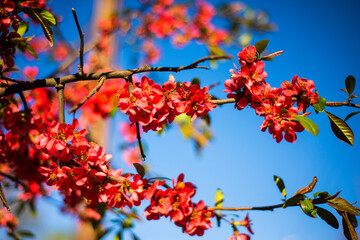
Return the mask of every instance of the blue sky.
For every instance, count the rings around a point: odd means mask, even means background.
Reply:
[[[175,126],[161,137],[154,133],[147,133],[143,138],[147,145],[147,160],[155,172],[166,177],[175,178],[181,173],[185,173],[185,180],[193,182],[198,188],[195,200],[203,200],[209,205],[214,204],[214,196],[217,188],[221,188],[225,195],[224,206],[234,207],[247,206],[263,206],[281,203],[282,196],[273,181],[273,174],[283,178],[289,196],[293,195],[298,189],[308,184],[315,175],[319,179],[314,191],[328,191],[331,195],[342,189],[341,196],[352,203],[360,199],[360,145],[358,138],[360,131],[358,115],[347,121],[356,136],[353,147],[338,140],[331,131],[329,122],[325,114],[311,114],[310,118],[319,125],[320,131],[317,137],[305,132],[298,134],[298,140],[292,144],[286,142],[276,143],[268,133],[264,133],[259,130],[262,120],[249,108],[239,112],[229,104],[211,111],[212,123],[215,138],[199,157],[196,153],[192,144],[184,139]],[[280,0],[270,1],[244,1],[252,7],[266,10],[278,27],[278,31],[262,35],[255,35],[254,42],[266,38],[271,40],[268,46],[269,53],[284,49],[285,53],[265,65],[265,70],[268,74],[267,82],[277,88],[284,80],[291,80],[295,74],[313,80],[320,95],[331,101],[346,101],[346,95],[338,89],[344,88],[344,80],[349,73],[360,80],[360,21],[358,15],[360,11],[360,2],[356,0],[350,1],[290,1]],[[342,229],[335,230],[320,219],[313,219],[303,214],[299,207],[286,209],[278,209],[273,212],[249,212],[254,233],[251,240],[315,240],[322,239],[333,240],[342,239]],[[43,206],[40,210],[38,220],[29,222],[27,226],[44,239],[47,234],[59,231],[74,231],[74,221],[68,217],[58,218],[59,212],[48,200],[42,200]],[[159,240],[178,239],[201,239],[182,234],[180,229],[167,219],[157,221],[144,221],[136,225],[135,231],[142,240],[155,239]],[[158,66],[186,65],[207,54],[203,46],[192,44],[183,49],[169,49],[169,44],[162,41],[162,47],[167,50]],[[234,61],[219,62],[217,69],[209,70],[196,70],[173,74],[177,80],[186,81],[198,76],[202,83],[208,85],[228,79]],[[90,16],[88,9],[83,7],[83,1],[61,1],[62,8],[57,8],[60,1],[54,1],[55,8],[68,13],[64,15],[65,23],[69,23],[64,33],[71,39],[76,37],[76,29],[71,16],[71,6],[76,8],[81,22],[85,24]],[[113,144],[108,148],[114,157],[114,161],[121,162],[120,156],[117,150],[120,143],[116,121],[126,119],[119,114],[111,124],[110,136]],[[231,227],[223,223],[221,228],[217,228],[214,220],[214,227],[206,232],[203,240],[226,239],[232,235]],[[354,109],[344,107],[326,109],[343,118]],[[221,98],[226,97],[221,83],[212,93]],[[169,73],[163,73],[150,76],[166,79]],[[235,56],[240,49],[231,48],[228,52]],[[240,221],[247,212],[238,212]],[[360,94],[359,84],[355,89],[355,93]],[[54,217],[48,216],[49,211],[53,213]]]

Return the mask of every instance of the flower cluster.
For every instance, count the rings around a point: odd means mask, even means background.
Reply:
[[[11,213],[5,208],[0,208],[0,230],[2,227],[6,227],[8,230],[8,232],[14,232],[14,230],[18,225],[18,219]]]
[[[152,197],[151,200],[151,204],[145,210],[144,214],[148,220],[157,220],[162,216],[169,217],[178,226],[182,227],[183,231],[184,232],[190,235],[196,235],[201,236],[204,234],[204,230],[211,228],[212,226],[210,219],[215,216],[213,211],[207,210],[204,202],[200,201],[196,204],[193,203],[191,199],[196,193],[195,186],[189,182],[184,182],[184,175],[180,174],[177,179],[176,185],[173,178],[173,188],[168,188],[165,190],[158,189]]]
[[[0,34],[1,38],[0,43],[0,55],[3,60],[5,65],[10,68],[14,66],[15,50],[16,45],[13,39],[21,37],[17,32],[16,32],[19,26],[22,19],[18,14],[17,5],[19,1],[13,0],[0,0]]]
[[[122,112],[128,115],[131,122],[139,122],[142,126],[145,133],[149,130],[157,131],[162,129],[163,125],[172,122],[176,116],[185,113],[194,121],[197,117],[210,111],[217,106],[209,101],[210,96],[206,87],[202,88],[197,84],[191,84],[190,82],[180,83],[176,84],[173,76],[170,76],[169,81],[162,86],[143,75],[141,82],[137,82],[132,85],[131,83],[127,82],[122,85],[118,92],[118,106]],[[130,83],[133,87],[133,90],[129,89]]]
[[[140,205],[142,199],[150,199],[157,186],[162,185],[157,181],[151,185],[147,179],[143,179],[137,174],[132,177],[130,174],[122,174],[122,169],[114,170],[109,168],[109,162],[111,155],[105,153],[104,149],[94,143],[86,141],[87,130],[77,130],[78,124],[77,119],[74,119],[71,125],[63,123],[53,126],[46,132],[38,136],[36,141],[42,150],[51,157],[52,161],[47,166],[43,166],[39,168],[45,182],[56,190],[60,191],[65,197],[65,203],[71,207],[76,207],[82,200],[84,196],[90,207],[95,207],[101,203],[107,203],[109,207],[123,208],[126,206],[131,207]]]
[[[267,74],[264,70],[265,63],[257,57],[256,47],[250,46],[241,51],[238,55],[240,65],[240,69],[232,70],[231,79],[225,81],[225,88],[224,92],[228,92],[228,97],[236,99],[235,107],[239,110],[243,110],[247,105],[254,109],[257,114],[265,118],[261,128],[262,132],[267,130],[279,143],[284,137],[287,142],[296,142],[296,132],[300,132],[304,130],[303,126],[297,121],[295,117],[305,112],[308,107],[318,101],[318,96],[315,92],[314,82],[297,76],[294,77],[291,82],[287,81],[281,84],[281,88],[273,88],[265,81]]]

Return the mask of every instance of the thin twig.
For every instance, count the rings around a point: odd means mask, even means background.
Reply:
[[[64,85],[61,85],[57,87],[56,86],[58,99],[59,113],[59,123],[65,123],[65,107],[64,90]]]
[[[77,16],[76,12],[74,8],[72,8],[73,15],[77,26],[80,38],[80,57],[79,74],[82,75],[83,75],[84,55],[84,35],[81,29]]]
[[[236,211],[253,210],[272,211],[277,208],[283,208],[284,204],[285,203],[281,203],[279,204],[267,206],[257,207],[207,207],[207,210],[219,210]],[[313,199],[312,202],[314,204],[322,204],[327,202],[327,201],[332,199],[338,196],[340,192],[340,191],[335,194],[331,196],[325,198],[321,198]],[[291,205],[287,205],[287,207],[290,207],[297,206],[301,203],[298,202]]]
[[[5,177],[13,181],[14,182],[15,182],[20,185],[25,189],[28,189],[28,187],[16,177],[9,175],[0,171],[0,175]]]
[[[227,99],[220,99],[210,100],[208,101],[214,104],[220,105],[229,103],[233,103],[237,101],[236,100],[235,98],[231,98]]]
[[[210,60],[229,59],[229,56],[209,56],[196,61],[190,65],[178,67],[151,67],[147,65],[140,68],[125,70],[108,72],[100,73],[84,73],[83,75],[75,74],[54,78],[50,78],[40,79],[30,82],[24,82],[16,84],[11,85],[5,88],[0,88],[0,97],[2,97],[17,93],[28,90],[45,87],[55,87],[60,84],[64,85],[68,83],[74,82],[94,80],[98,80],[102,75],[105,75],[106,79],[121,78],[127,80],[130,75],[147,72],[176,72],[193,69],[200,68],[197,64],[204,61]]]
[[[98,82],[97,86],[93,89],[92,90],[82,101],[75,106],[71,108],[68,112],[69,114],[74,112],[74,113],[88,100],[97,92],[98,92],[104,83],[106,79],[106,76],[104,75],[102,75],[98,81]]]
[[[327,102],[326,101],[325,106],[332,107],[348,106],[351,107],[360,108],[360,104],[357,104],[351,103],[347,101],[345,102]]]
[[[20,91],[19,95],[23,103],[25,112],[27,113],[29,111],[26,99],[22,91],[21,93]]]
[[[145,161],[146,155],[145,156],[141,141],[140,129],[139,124],[140,123],[136,122],[137,138],[140,151],[142,159],[142,161]]]
[[[25,82],[27,81],[13,79],[5,77],[6,76],[0,76],[0,80],[10,81],[11,82],[20,83],[20,84]]]

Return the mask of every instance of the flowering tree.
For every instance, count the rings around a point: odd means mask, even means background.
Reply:
[[[1,37],[0,41],[1,73],[0,191],[0,196],[4,207],[0,213],[0,226],[7,228],[7,234],[14,239],[32,236],[31,232],[20,229],[13,208],[20,214],[25,205],[34,210],[37,198],[50,196],[52,191],[58,191],[62,197],[64,212],[76,215],[84,224],[88,224],[93,239],[103,238],[110,231],[115,231],[118,240],[126,230],[132,231],[133,221],[141,218],[133,209],[141,205],[145,209],[142,215],[148,220],[167,218],[182,230],[185,234],[203,236],[210,227],[227,225],[231,226],[230,239],[249,239],[253,233],[248,214],[242,217],[226,213],[231,212],[300,207],[305,214],[314,218],[320,218],[334,228],[340,228],[338,219],[342,219],[343,235],[348,239],[358,239],[356,231],[359,208],[340,197],[340,193],[317,192],[310,196],[317,182],[316,176],[308,185],[297,190],[291,197],[287,195],[284,182],[280,177],[274,175],[274,180],[284,199],[278,204],[259,207],[223,207],[224,195],[220,189],[215,192],[215,204],[194,200],[197,189],[195,183],[186,181],[183,173],[173,176],[155,176],[145,163],[152,161],[144,149],[142,138],[149,132],[163,133],[172,125],[177,125],[186,138],[193,139],[199,152],[211,138],[210,123],[210,112],[221,111],[220,105],[233,105],[236,112],[250,107],[262,120],[261,131],[266,132],[278,143],[285,141],[293,144],[305,129],[316,136],[320,129],[308,116],[313,113],[327,115],[336,138],[350,145],[354,145],[354,134],[346,122],[360,111],[351,112],[344,120],[329,112],[328,108],[346,106],[359,109],[359,104],[354,103],[355,78],[350,75],[346,77],[344,91],[347,95],[345,101],[329,102],[316,91],[316,82],[297,75],[290,81],[284,81],[279,88],[270,85],[264,63],[276,59],[283,51],[267,52],[268,39],[249,45],[250,33],[257,31],[266,32],[274,30],[276,26],[267,20],[266,14],[261,11],[253,11],[240,2],[227,3],[216,8],[209,2],[196,0],[194,4],[183,2],[177,3],[171,0],[141,1],[122,5],[118,13],[108,14],[97,22],[98,38],[85,44],[86,39],[76,12],[72,10],[80,40],[80,51],[74,51],[72,46],[61,33],[61,17],[43,1],[0,0]],[[128,122],[121,125],[122,138],[128,143],[123,146],[123,157],[134,170],[129,173],[112,165],[112,157],[99,142],[93,141],[102,133],[93,129],[95,124],[113,116],[119,111],[127,117]],[[210,92],[217,84],[204,86],[197,77],[189,81],[178,81],[172,74],[163,82],[144,74],[154,72],[168,72],[175,73],[209,68],[203,65],[208,62],[213,65],[220,60],[234,61],[234,69],[230,69],[229,79],[220,82],[227,97],[219,98]],[[204,46],[208,52],[207,56],[175,67],[153,66],[160,59],[159,39],[171,40],[172,46],[182,48],[194,41]],[[139,57],[135,63],[137,67],[124,70],[111,64],[111,57],[115,51],[113,39],[119,35],[130,48],[139,49]],[[38,59],[47,54],[57,63],[57,69],[44,78],[38,78],[39,68],[28,66],[19,71],[15,62],[23,58],[29,60]],[[104,222],[106,212],[116,213],[117,228],[111,229]],[[31,28],[36,25],[42,29],[41,37],[30,36]],[[225,53],[226,44],[240,48],[236,53]],[[66,73],[72,71],[77,58],[80,62],[74,74]],[[65,109],[73,115],[72,120],[65,120]],[[136,233],[132,232],[133,239],[137,239]],[[79,118],[75,117],[76,112],[80,112]]]

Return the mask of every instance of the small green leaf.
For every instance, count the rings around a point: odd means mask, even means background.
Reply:
[[[32,238],[36,236],[31,232],[27,230],[20,230],[16,232],[18,233],[16,234],[18,234],[23,237],[32,237]]]
[[[23,10],[30,18],[36,22],[40,23],[43,30],[44,34],[48,41],[51,47],[52,46],[53,46],[54,41],[53,34],[51,27],[53,25],[53,21],[50,19],[49,15],[45,13],[45,18],[42,14],[43,10],[44,12],[45,10],[38,8],[32,8],[24,7]]]
[[[114,240],[122,240],[122,231],[124,230],[120,230],[115,236]]]
[[[28,30],[29,26],[29,22],[28,21],[24,21],[22,22],[21,22],[18,28],[17,33],[22,37]]]
[[[360,113],[360,111],[356,111],[358,112],[353,112],[348,115],[344,120],[345,121],[346,121],[352,117]]]
[[[255,47],[258,54],[260,55],[266,48],[269,42],[269,40],[267,39],[263,40],[262,40],[256,43],[255,42]]]
[[[196,84],[200,85],[200,82],[199,78],[193,78],[191,82],[192,85]]]
[[[39,58],[35,50],[31,45],[26,43],[25,48],[28,53],[32,55],[35,59],[39,60]]]
[[[340,197],[336,197],[336,198],[328,200],[326,203],[333,208],[339,211],[345,212],[349,213],[353,215],[360,215],[359,211],[348,202],[344,199]]]
[[[137,173],[142,177],[140,178],[143,178],[146,172],[144,166],[138,163],[135,163],[133,164],[136,169]]]
[[[279,177],[275,175],[273,177],[276,184],[281,193],[285,198],[286,200],[286,190],[283,180]]]
[[[316,207],[317,211],[317,215],[328,224],[334,228],[337,229],[339,228],[339,223],[335,216],[332,213],[325,209],[320,207]]]
[[[275,59],[271,57],[261,57],[260,60],[265,61],[272,61]]]
[[[354,135],[351,129],[343,120],[331,113],[330,112],[324,111],[327,115],[330,121],[331,126],[332,130],[337,138],[344,142],[349,144],[353,147]]]
[[[319,127],[311,120],[305,117],[298,115],[299,116],[295,116],[303,127],[309,132],[315,136],[317,136],[319,131]]]
[[[210,126],[211,120],[210,116],[207,112],[206,114],[203,114],[199,116],[207,125],[208,126]]]
[[[56,20],[54,16],[48,11],[43,9],[39,9],[40,12],[41,10],[40,14],[43,18],[47,20],[51,26],[57,25],[56,24]]]
[[[353,92],[355,88],[355,78],[351,75],[349,75],[345,80],[346,89],[349,95],[350,96]]]
[[[315,211],[314,213],[314,206],[310,199],[305,199],[301,201],[300,200],[300,204],[301,208],[305,214],[311,217],[317,218],[316,217],[316,213],[315,215],[313,214],[317,212]]]
[[[318,112],[322,112],[326,109],[325,108],[326,99],[322,97],[319,97],[319,98],[318,102],[317,102],[313,104],[313,108]]]
[[[223,202],[224,200],[224,196],[223,192],[219,189],[217,189],[215,196],[215,206],[218,207],[222,207]],[[220,211],[219,212],[220,214]]]
[[[317,192],[313,194],[314,198],[315,198],[319,196],[319,198],[323,198],[330,197],[330,194],[327,192]]]

